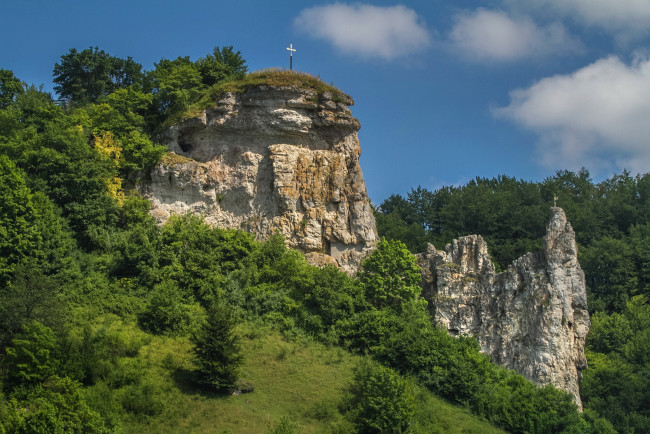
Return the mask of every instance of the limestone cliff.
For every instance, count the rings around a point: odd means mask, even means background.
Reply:
[[[572,394],[580,407],[579,385],[580,371],[587,367],[584,352],[585,340],[590,324],[588,315],[584,274],[577,260],[577,248],[574,232],[561,208],[552,208],[542,251],[528,254],[514,261],[505,272],[496,274],[485,241],[477,235],[463,237],[446,246],[445,251],[438,251],[430,244],[427,251],[418,257],[423,270],[423,295],[428,301],[434,320],[456,335],[470,335],[476,337],[483,351],[490,355],[493,361],[516,371],[538,384],[551,384]]]
[[[288,245],[304,252],[311,263],[320,264],[332,263],[350,272],[355,270],[364,256],[374,247],[377,238],[374,217],[359,164],[360,148],[358,137],[359,121],[352,116],[348,106],[353,104],[352,99],[342,94],[295,85],[254,85],[237,92],[224,92],[213,105],[200,114],[168,129],[161,138],[173,153],[151,171],[149,181],[143,185],[143,193],[153,203],[153,213],[160,223],[172,215],[191,212],[203,215],[208,223],[216,226],[249,230],[262,239],[277,231],[284,235]]]
[[[198,115],[171,127],[159,138],[171,151],[161,163],[151,171],[140,188],[153,205],[153,214],[161,223],[174,214],[198,213],[215,226],[248,230],[263,239],[277,231],[285,235],[288,245],[304,252],[311,263],[318,265],[331,263],[353,273],[362,260],[375,246],[377,239],[374,217],[359,164],[360,147],[357,135],[359,124],[348,108],[353,102],[347,95],[323,88],[324,84],[298,75],[289,75],[301,79],[299,84],[255,84],[223,93]],[[513,369],[539,384],[550,383],[573,394],[579,404],[578,383],[581,369],[585,368],[584,341],[589,327],[584,277],[577,260],[577,250],[573,231],[561,209],[553,207],[543,251],[518,258],[504,273],[496,274],[483,239],[479,236],[462,237],[438,252],[432,245],[420,258],[423,274],[423,292],[435,320],[447,327],[452,334],[475,336],[494,362]]]

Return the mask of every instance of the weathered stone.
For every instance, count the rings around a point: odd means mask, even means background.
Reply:
[[[350,113],[351,98],[292,86],[256,86],[238,94],[225,92],[211,109],[168,129],[161,138],[173,153],[149,173],[148,181],[142,184],[142,191],[153,204],[152,213],[161,223],[174,214],[195,213],[203,215],[208,223],[216,226],[249,230],[263,240],[278,230],[284,235],[289,245],[304,252],[309,262],[317,266],[334,265],[353,273],[364,257],[374,248],[377,238],[374,218],[359,163],[360,149],[357,133],[360,124]],[[526,255],[513,262],[505,273],[496,274],[485,243],[480,236],[462,237],[438,252],[432,245],[419,258],[423,271],[423,295],[430,303],[431,315],[454,335],[474,335],[494,362],[515,370],[539,384],[550,383],[573,394],[580,405],[578,383],[581,369],[585,369],[584,342],[589,328],[584,277],[577,260],[575,236],[561,209],[553,208],[542,252]]]
[[[536,253],[529,253],[514,261],[505,272],[496,274],[483,238],[475,235],[461,238],[446,246],[445,251],[438,251],[430,244],[427,251],[419,256],[419,262],[423,269],[423,295],[429,302],[430,311],[436,322],[444,326],[454,335],[467,335],[476,337],[483,351],[490,355],[494,362],[515,370],[537,384],[551,384],[572,394],[580,407],[579,385],[580,371],[586,368],[584,345],[590,322],[588,315],[584,274],[578,262],[575,234],[562,209],[552,208],[543,250]]]
[[[377,238],[374,217],[359,164],[360,149],[357,133],[359,125],[347,106],[354,103],[351,98],[339,94],[335,100],[330,92],[319,95],[314,90],[290,86],[255,86],[241,93],[224,93],[212,108],[207,109],[198,116],[171,127],[160,138],[177,157],[169,157],[151,171],[149,182],[143,183],[143,192],[153,205],[152,213],[161,223],[172,215],[190,212],[203,215],[208,223],[216,226],[249,230],[264,240],[277,230],[284,235],[288,245],[304,252],[310,262],[318,265],[335,264],[349,272],[354,272],[365,255],[375,246]]]

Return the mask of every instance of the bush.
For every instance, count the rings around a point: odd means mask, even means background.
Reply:
[[[50,377],[43,385],[39,385],[31,389],[22,401],[12,399],[5,408],[3,417],[0,423],[0,431],[5,432],[28,433],[57,433],[70,432],[101,433],[108,432],[99,414],[89,408],[82,396],[80,389],[80,384],[68,378]]]
[[[160,392],[154,385],[147,383],[137,383],[126,387],[122,399],[122,405],[124,409],[133,414],[144,416],[154,416],[163,411],[165,405],[160,398]]]
[[[407,382],[391,369],[366,359],[356,367],[353,382],[349,389],[350,395],[346,404],[359,433],[401,433],[407,431],[415,413],[415,401]]]
[[[191,307],[184,303],[184,299],[177,286],[174,281],[166,281],[155,286],[148,304],[145,311],[140,316],[139,321],[141,326],[146,330],[156,334],[179,335],[188,330],[191,323]]]
[[[22,385],[32,385],[40,383],[56,372],[58,361],[55,356],[58,343],[51,329],[36,321],[31,321],[25,328],[22,334],[12,340],[12,346],[6,348],[6,365],[8,372],[8,383],[13,386]]]

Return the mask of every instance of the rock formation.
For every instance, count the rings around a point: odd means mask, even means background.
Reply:
[[[355,271],[361,260],[375,245],[377,237],[374,217],[359,164],[360,148],[357,134],[360,124],[347,107],[354,103],[348,95],[293,85],[281,86],[255,85],[238,92],[224,92],[214,105],[197,116],[168,129],[162,138],[172,152],[150,174],[150,179],[143,187],[143,192],[153,205],[153,213],[160,223],[172,215],[191,212],[203,215],[208,223],[220,227],[244,229],[264,239],[277,230],[284,235],[288,245],[304,252],[310,262],[319,265],[331,263],[349,272]]]
[[[171,151],[160,164],[151,171],[141,190],[153,205],[153,214],[161,223],[174,214],[195,213],[203,215],[208,223],[216,226],[248,230],[263,239],[278,231],[284,235],[288,245],[304,252],[311,263],[318,265],[331,264],[353,273],[362,260],[375,246],[377,239],[374,217],[359,164],[360,149],[357,133],[360,123],[350,114],[351,97],[309,85],[255,85],[234,92],[224,92],[212,106],[198,115],[168,129],[161,137]],[[575,236],[561,209],[553,207],[543,251],[518,258],[504,273],[496,274],[485,243],[480,236],[462,237],[438,252],[432,245],[419,258],[423,271],[423,295],[429,302],[432,316],[453,334],[475,336],[494,362],[515,370],[539,384],[550,383],[573,394],[580,405],[578,383],[581,369],[585,368],[584,343],[589,326],[584,277],[577,260]]]
[[[588,314],[584,274],[578,262],[575,234],[562,209],[553,207],[542,251],[527,254],[513,262],[505,272],[496,274],[484,239],[475,235],[463,237],[446,246],[445,251],[438,251],[430,244],[427,251],[418,257],[423,270],[423,295],[429,302],[430,311],[436,322],[444,326],[454,335],[470,335],[476,337],[483,351],[490,355],[493,362],[514,370],[541,386],[549,383],[572,394],[581,408],[579,385],[580,371],[586,367],[584,345],[590,323]]]

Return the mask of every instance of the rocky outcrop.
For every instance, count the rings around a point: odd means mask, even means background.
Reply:
[[[310,262],[320,265],[334,264],[349,272],[355,271],[361,260],[375,245],[377,238],[374,217],[359,164],[360,147],[357,135],[360,123],[352,116],[348,106],[354,102],[346,95],[296,86],[258,86],[249,87],[240,93],[226,92],[210,107],[199,115],[169,129],[161,139],[173,153],[151,171],[149,181],[143,185],[143,192],[153,205],[153,214],[161,223],[172,215],[190,212],[203,215],[208,223],[220,227],[243,229],[254,233],[262,240],[277,230],[284,235],[288,245],[304,252]]]
[[[423,270],[423,295],[429,302],[429,307],[436,322],[444,326],[454,335],[468,335],[476,337],[483,351],[490,355],[493,362],[517,371],[537,384],[551,384],[572,394],[581,408],[579,385],[580,371],[586,368],[584,345],[590,322],[588,314],[584,274],[578,262],[575,234],[562,209],[553,207],[542,251],[527,254],[513,262],[505,272],[496,274],[484,239],[476,235],[463,237],[446,246],[445,251],[438,251],[430,244],[427,251],[418,257]]]

